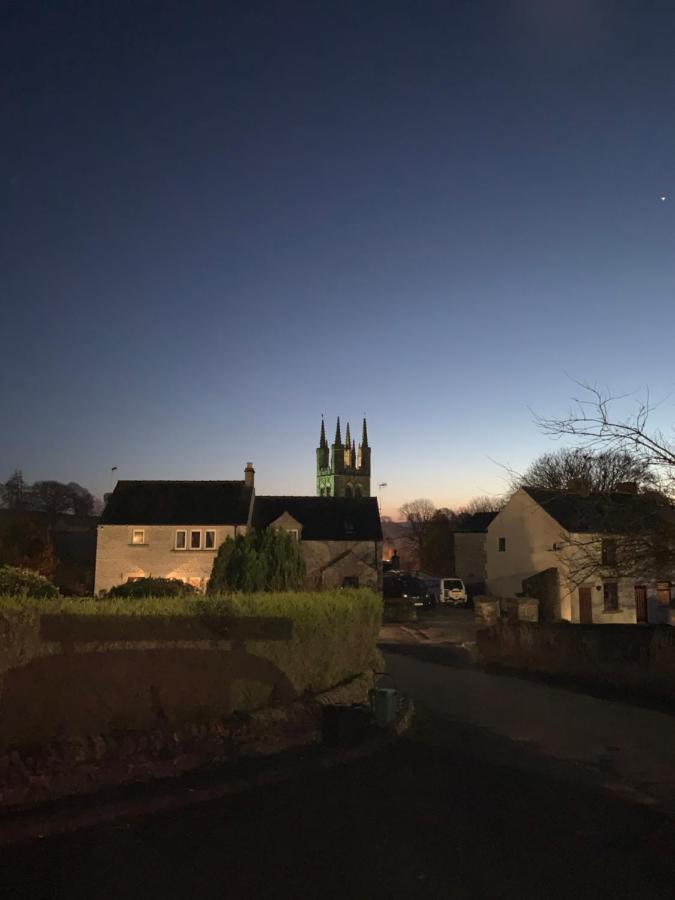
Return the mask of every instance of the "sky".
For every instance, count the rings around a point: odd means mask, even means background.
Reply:
[[[499,494],[506,488],[506,467],[522,472],[536,455],[556,447],[533,422],[533,413],[562,415],[581,380],[636,397],[648,388],[660,403],[655,422],[669,429],[675,407],[671,340],[675,323],[675,6],[670,2],[579,0],[320,2],[40,2],[5,0],[0,7],[0,113],[4,131],[0,147],[0,480],[21,467],[26,478],[77,481],[99,495],[110,489],[113,465],[119,478],[242,478],[246,460],[255,462],[257,492],[313,494],[321,414],[331,436],[337,414],[357,432],[367,413],[375,484],[386,482],[381,502],[387,515],[417,496],[451,508],[477,494]]]

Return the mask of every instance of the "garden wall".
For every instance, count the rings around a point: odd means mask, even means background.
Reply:
[[[305,701],[342,683],[356,680],[362,700],[370,683],[362,674],[373,672],[382,601],[368,591],[341,591],[318,594],[258,595],[213,602],[201,600],[59,602],[0,607],[0,803],[27,799],[18,788],[34,786],[52,795],[77,789],[76,767],[115,768],[114,783],[142,758],[144,777],[153,774],[153,761],[182,759],[179,769],[208,758],[237,757],[243,744],[264,740],[270,725],[282,731],[311,726],[312,713]],[[110,782],[110,778],[89,771],[89,780]]]
[[[477,632],[477,648],[480,659],[484,662],[571,679],[591,685],[623,689],[631,693],[675,701],[675,630],[667,626],[609,625],[580,625],[568,623],[537,623],[500,621]]]

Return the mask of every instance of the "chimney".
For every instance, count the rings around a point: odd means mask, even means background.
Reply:
[[[245,469],[245,486],[253,488],[254,486],[254,481],[255,471],[252,462],[247,462]]]

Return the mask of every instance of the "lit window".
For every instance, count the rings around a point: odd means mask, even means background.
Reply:
[[[191,530],[190,533],[190,549],[201,549],[201,531],[197,530]]]
[[[145,543],[145,533],[143,529],[134,529],[132,532],[132,544],[141,545]]]
[[[604,611],[614,611],[619,609],[618,592],[618,586],[617,582],[605,582],[603,585],[603,589]]]
[[[506,538],[501,536],[498,540],[498,548],[499,552],[505,552],[506,550]]]
[[[205,549],[209,550],[215,548],[215,542],[216,534],[215,530],[205,530]]]
[[[179,550],[183,550],[186,549],[187,536],[187,532],[184,530],[177,530],[176,533],[175,547]]]
[[[670,582],[658,582],[656,585],[656,595],[658,604],[662,606],[669,606],[671,603],[671,586]]]

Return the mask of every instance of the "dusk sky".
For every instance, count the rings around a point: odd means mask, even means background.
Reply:
[[[447,507],[505,487],[504,464],[522,470],[537,453],[556,447],[534,425],[531,412],[564,413],[580,379],[630,393],[648,387],[661,404],[655,421],[670,427],[675,406],[672,339],[675,322],[675,4],[559,0],[274,3],[126,2],[3,2],[0,23],[2,142],[0,260],[2,308],[0,480],[19,467],[27,479],[77,480],[98,495],[109,489],[111,465],[121,478],[242,478],[245,461],[253,460],[261,493],[315,493],[315,454],[323,412],[331,439],[337,414],[358,433],[365,411],[373,453],[373,486],[385,481],[384,513],[417,496]]]

